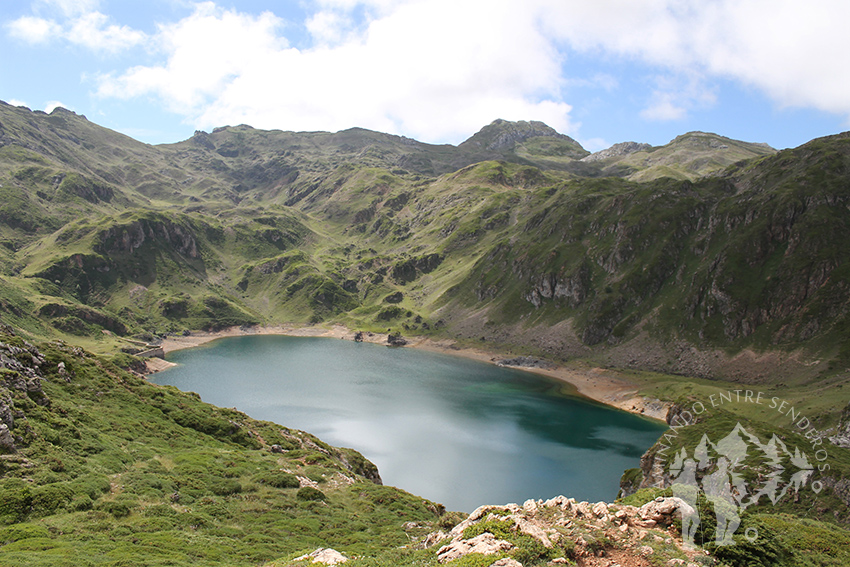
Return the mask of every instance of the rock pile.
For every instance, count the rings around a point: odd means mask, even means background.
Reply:
[[[640,507],[599,502],[594,504],[560,496],[546,501],[529,500],[522,505],[481,506],[447,533],[440,531],[429,534],[420,543],[425,548],[440,546],[436,553],[441,564],[473,553],[495,556],[491,567],[519,567],[523,542],[533,541],[532,547],[545,554],[551,565],[576,563],[587,566],[620,566],[681,565],[685,567],[696,567],[695,558],[705,552],[686,547],[673,521],[682,511],[691,512],[690,506],[679,498],[658,498]]]
[[[36,347],[26,341],[18,341],[18,345],[0,341],[0,454],[15,452],[20,439],[14,434],[15,420],[23,418],[24,414],[15,407],[14,399],[19,396],[26,396],[40,403],[46,403],[47,399],[42,390],[42,366],[46,364],[46,360]],[[10,329],[1,329],[9,338],[13,336]],[[60,374],[69,375],[63,365],[60,369]]]

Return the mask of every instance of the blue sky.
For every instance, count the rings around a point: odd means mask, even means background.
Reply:
[[[102,125],[149,143],[169,143],[188,138],[196,130],[243,123],[265,129],[335,131],[356,126],[403,135],[426,142],[458,144],[494,119],[540,120],[577,139],[591,152],[629,139],[661,146],[685,131],[700,130],[783,148],[850,129],[850,62],[843,37],[850,18],[850,1],[833,0],[401,0],[234,1],[140,0],[0,0],[0,100],[44,111],[62,105]]]

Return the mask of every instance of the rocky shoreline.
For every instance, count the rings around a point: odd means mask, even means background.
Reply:
[[[506,357],[477,348],[458,347],[454,341],[449,339],[436,340],[420,337],[404,337],[405,344],[401,345],[398,341],[390,342],[387,334],[353,331],[342,325],[336,325],[330,328],[278,325],[270,326],[233,327],[213,332],[198,331],[185,335],[167,336],[159,346],[165,354],[178,350],[196,347],[221,338],[252,335],[272,335],[322,337],[414,348],[468,358],[536,373],[572,385],[575,394],[612,407],[660,421],[665,421],[671,403],[640,396],[636,385],[614,376],[604,369],[596,368],[580,371],[556,365],[550,362],[530,357]],[[168,369],[175,365],[163,359],[154,357],[145,360],[148,374]]]

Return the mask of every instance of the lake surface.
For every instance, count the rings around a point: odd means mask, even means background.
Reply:
[[[377,465],[384,482],[445,505],[449,509],[469,512],[481,504],[500,504],[565,495],[588,501],[612,500],[616,495],[622,470],[638,466],[639,458],[666,428],[662,424],[565,394],[569,387],[545,377],[450,355],[334,339],[275,336],[248,336],[221,339],[200,347],[170,353],[167,359],[181,365],[150,377],[153,382],[199,393],[204,401],[223,407],[235,407],[251,416],[315,434],[332,445],[355,448]]]

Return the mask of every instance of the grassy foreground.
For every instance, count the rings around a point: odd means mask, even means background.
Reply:
[[[441,507],[395,488],[378,485],[376,467],[353,450],[332,448],[309,434],[250,418],[239,412],[204,404],[196,395],[152,384],[120,367],[127,360],[99,358],[64,343],[49,343],[34,349],[18,337],[0,334],[5,356],[18,349],[15,359],[44,376],[42,392],[21,391],[10,386],[22,372],[0,369],[0,397],[10,402],[17,416],[12,432],[17,438],[16,449],[0,455],[0,566],[199,565],[255,565],[281,557],[294,557],[321,547],[332,547],[353,555],[368,555],[409,542],[403,523],[437,521]],[[33,352],[45,362],[33,367]],[[67,370],[60,375],[59,363]]]

